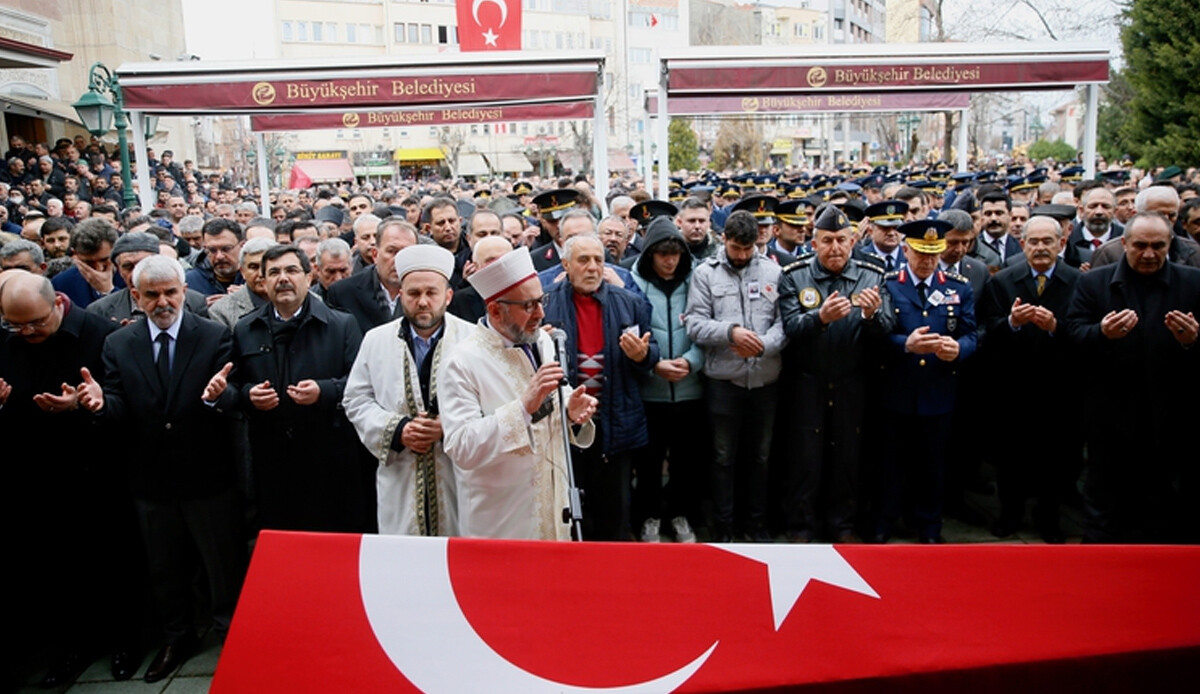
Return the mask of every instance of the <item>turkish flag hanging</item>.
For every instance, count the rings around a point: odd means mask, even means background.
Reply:
[[[456,0],[458,35],[461,52],[476,51],[521,50],[521,32],[522,4],[521,0]]]

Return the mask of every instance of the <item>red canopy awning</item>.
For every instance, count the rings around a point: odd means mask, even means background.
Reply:
[[[355,177],[353,167],[348,159],[326,159],[324,160],[299,160],[293,163],[288,184],[288,189],[299,189],[306,188],[315,183],[347,181],[353,181]]]

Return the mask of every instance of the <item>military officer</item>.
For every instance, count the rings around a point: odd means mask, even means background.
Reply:
[[[883,268],[851,258],[856,236],[848,216],[830,204],[815,222],[814,251],[784,268],[780,286],[780,304],[785,333],[797,355],[792,392],[782,397],[793,397],[793,436],[787,458],[785,509],[790,540],[831,539],[838,542],[854,541],[861,431],[866,405],[870,343],[884,339],[895,323],[890,297],[883,288]]]
[[[875,541],[886,542],[903,509],[922,543],[935,544],[945,542],[941,535],[945,452],[955,400],[959,365],[976,349],[976,324],[973,292],[966,277],[937,269],[939,256],[946,248],[945,235],[950,226],[946,221],[922,219],[901,225],[907,267],[887,274],[885,287],[892,299],[895,324],[890,336],[882,407],[886,412],[884,427],[884,488]]]

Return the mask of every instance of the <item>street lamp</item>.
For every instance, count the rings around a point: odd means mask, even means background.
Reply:
[[[124,205],[128,209],[136,206],[137,200],[133,190],[130,161],[126,136],[127,123],[123,97],[117,78],[108,68],[98,61],[92,65],[89,72],[88,89],[73,106],[87,130],[96,137],[100,137],[107,133],[114,117],[120,155]],[[111,101],[105,94],[112,94]]]

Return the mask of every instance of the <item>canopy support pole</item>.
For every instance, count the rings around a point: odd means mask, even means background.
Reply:
[[[271,213],[269,199],[270,183],[269,178],[266,146],[263,133],[257,132],[255,135],[259,176],[261,216],[271,218]]]
[[[597,79],[597,90],[595,101],[593,127],[593,167],[595,186],[595,194],[597,203],[600,207],[602,216],[607,215],[607,197],[609,186],[609,176],[607,160],[607,122],[604,104],[605,82],[605,75],[602,62]]]
[[[649,190],[655,199],[668,200],[669,157],[668,138],[669,118],[667,114],[668,86],[669,76],[666,61],[661,61],[659,97],[657,101],[658,120],[657,125],[657,144],[656,155],[659,165],[657,190]]]
[[[1083,159],[1082,163],[1085,168],[1085,180],[1093,180],[1096,176],[1096,151],[1098,124],[1098,94],[1099,90],[1097,84],[1087,84],[1086,89],[1086,96],[1087,102],[1085,115],[1083,151]]]
[[[968,170],[968,152],[969,142],[967,126],[970,112],[969,107],[960,111],[960,122],[958,131],[957,160],[957,172],[965,172]]]
[[[133,130],[134,146],[134,152],[130,159],[131,165],[135,160],[140,164],[137,168],[136,177],[138,188],[138,196],[143,214],[147,214],[156,206],[157,196],[152,184],[146,155],[147,147],[143,113],[139,111],[129,111],[129,122]]]

